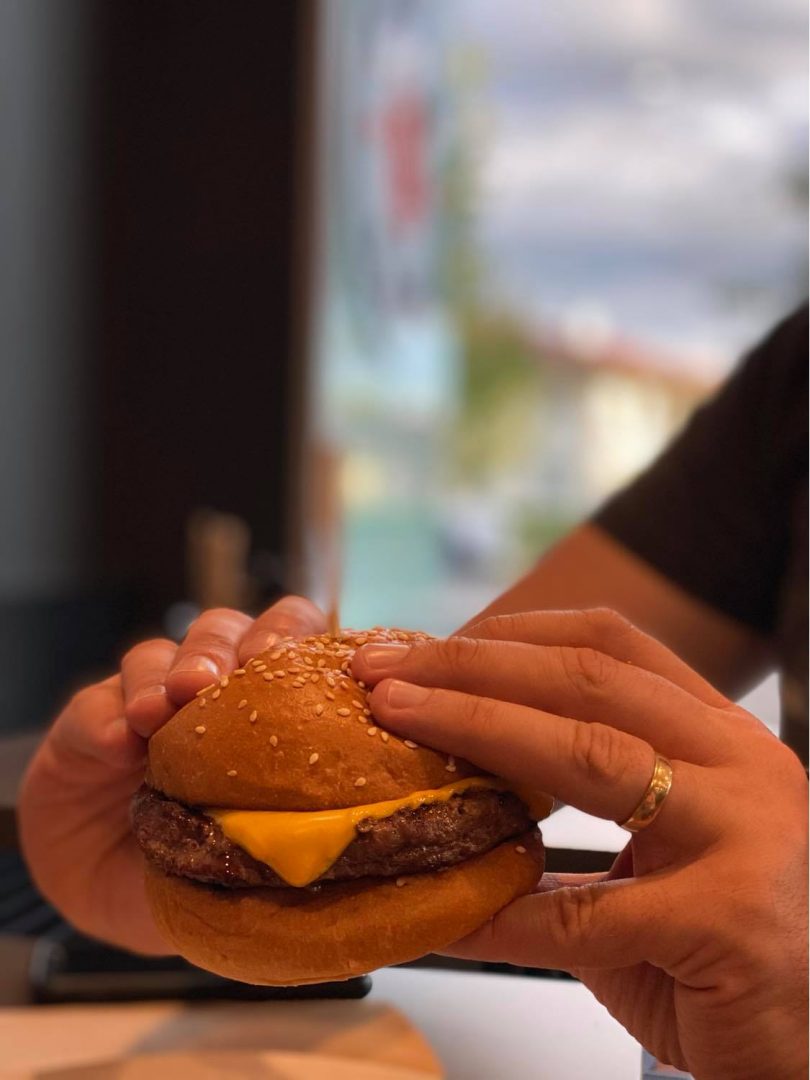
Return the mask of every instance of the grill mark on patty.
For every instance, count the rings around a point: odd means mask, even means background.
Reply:
[[[402,809],[383,819],[366,819],[357,825],[357,836],[316,883],[371,877],[388,877],[442,869],[492,849],[499,843],[534,827],[523,804],[512,792],[474,789],[446,800],[413,809]],[[146,857],[164,872],[202,882],[236,888],[261,886],[290,887],[278,874],[227,837],[218,824],[199,809],[190,808],[144,785],[133,798],[132,821],[135,836]]]

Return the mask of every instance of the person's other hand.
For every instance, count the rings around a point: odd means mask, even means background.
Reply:
[[[38,888],[77,928],[93,936],[134,951],[160,954],[168,951],[151,918],[144,891],[142,856],[130,830],[129,800],[143,781],[148,738],[199,690],[287,635],[302,636],[325,631],[325,617],[311,602],[298,597],[286,597],[255,620],[238,611],[223,609],[206,611],[193,624],[179,647],[169,640],[149,640],[129,650],[117,675],[77,692],[57,718],[34,757],[23,780],[18,807],[18,818],[23,851]]]
[[[774,1080],[807,1076],[807,779],[797,758],[752,716],[728,701],[666,649],[609,611],[539,613],[488,619],[467,631],[467,637],[407,645],[368,645],[356,654],[353,671],[374,688],[370,703],[379,722],[399,734],[469,760],[513,782],[538,787],[591,814],[621,822],[633,813],[648,785],[657,751],[671,760],[674,779],[657,820],[631,838],[608,875],[544,877],[533,895],[518,899],[450,951],[457,956],[572,971],[634,1036],[659,1058],[702,1077]]]

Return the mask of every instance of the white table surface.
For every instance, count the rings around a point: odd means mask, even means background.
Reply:
[[[413,969],[386,969],[373,974],[373,997],[398,1007],[426,1037],[445,1068],[448,1080],[636,1080],[641,1074],[641,1048],[579,982],[497,974]]]

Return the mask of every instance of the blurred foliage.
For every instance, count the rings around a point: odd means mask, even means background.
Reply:
[[[516,514],[515,535],[521,550],[532,557],[539,557],[566,534],[577,524],[577,520],[524,505]]]
[[[474,237],[476,154],[482,136],[468,107],[486,74],[481,56],[467,54],[454,57],[451,85],[454,91],[455,135],[447,151],[442,172],[443,278],[446,301],[453,316],[459,344],[459,389],[454,422],[447,432],[446,457],[453,479],[465,485],[495,482],[504,469],[524,456],[537,411],[537,396],[541,389],[541,371],[529,331],[516,315],[493,310],[482,298],[487,291],[481,287],[485,271]]]
[[[522,324],[511,315],[472,309],[457,313],[462,359],[458,404],[450,450],[456,478],[464,482],[483,482],[494,478],[512,463],[523,458],[532,439],[542,381],[541,372],[532,344]]]

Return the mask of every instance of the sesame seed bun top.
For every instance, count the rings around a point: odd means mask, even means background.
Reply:
[[[352,676],[348,666],[356,648],[369,641],[425,640],[425,634],[379,628],[283,641],[208,688],[184,707],[150,740],[147,784],[188,805],[264,810],[310,810],[345,807],[405,797],[415,791],[434,789],[482,771],[468,763],[406,741],[381,729],[368,709],[366,690]]]

